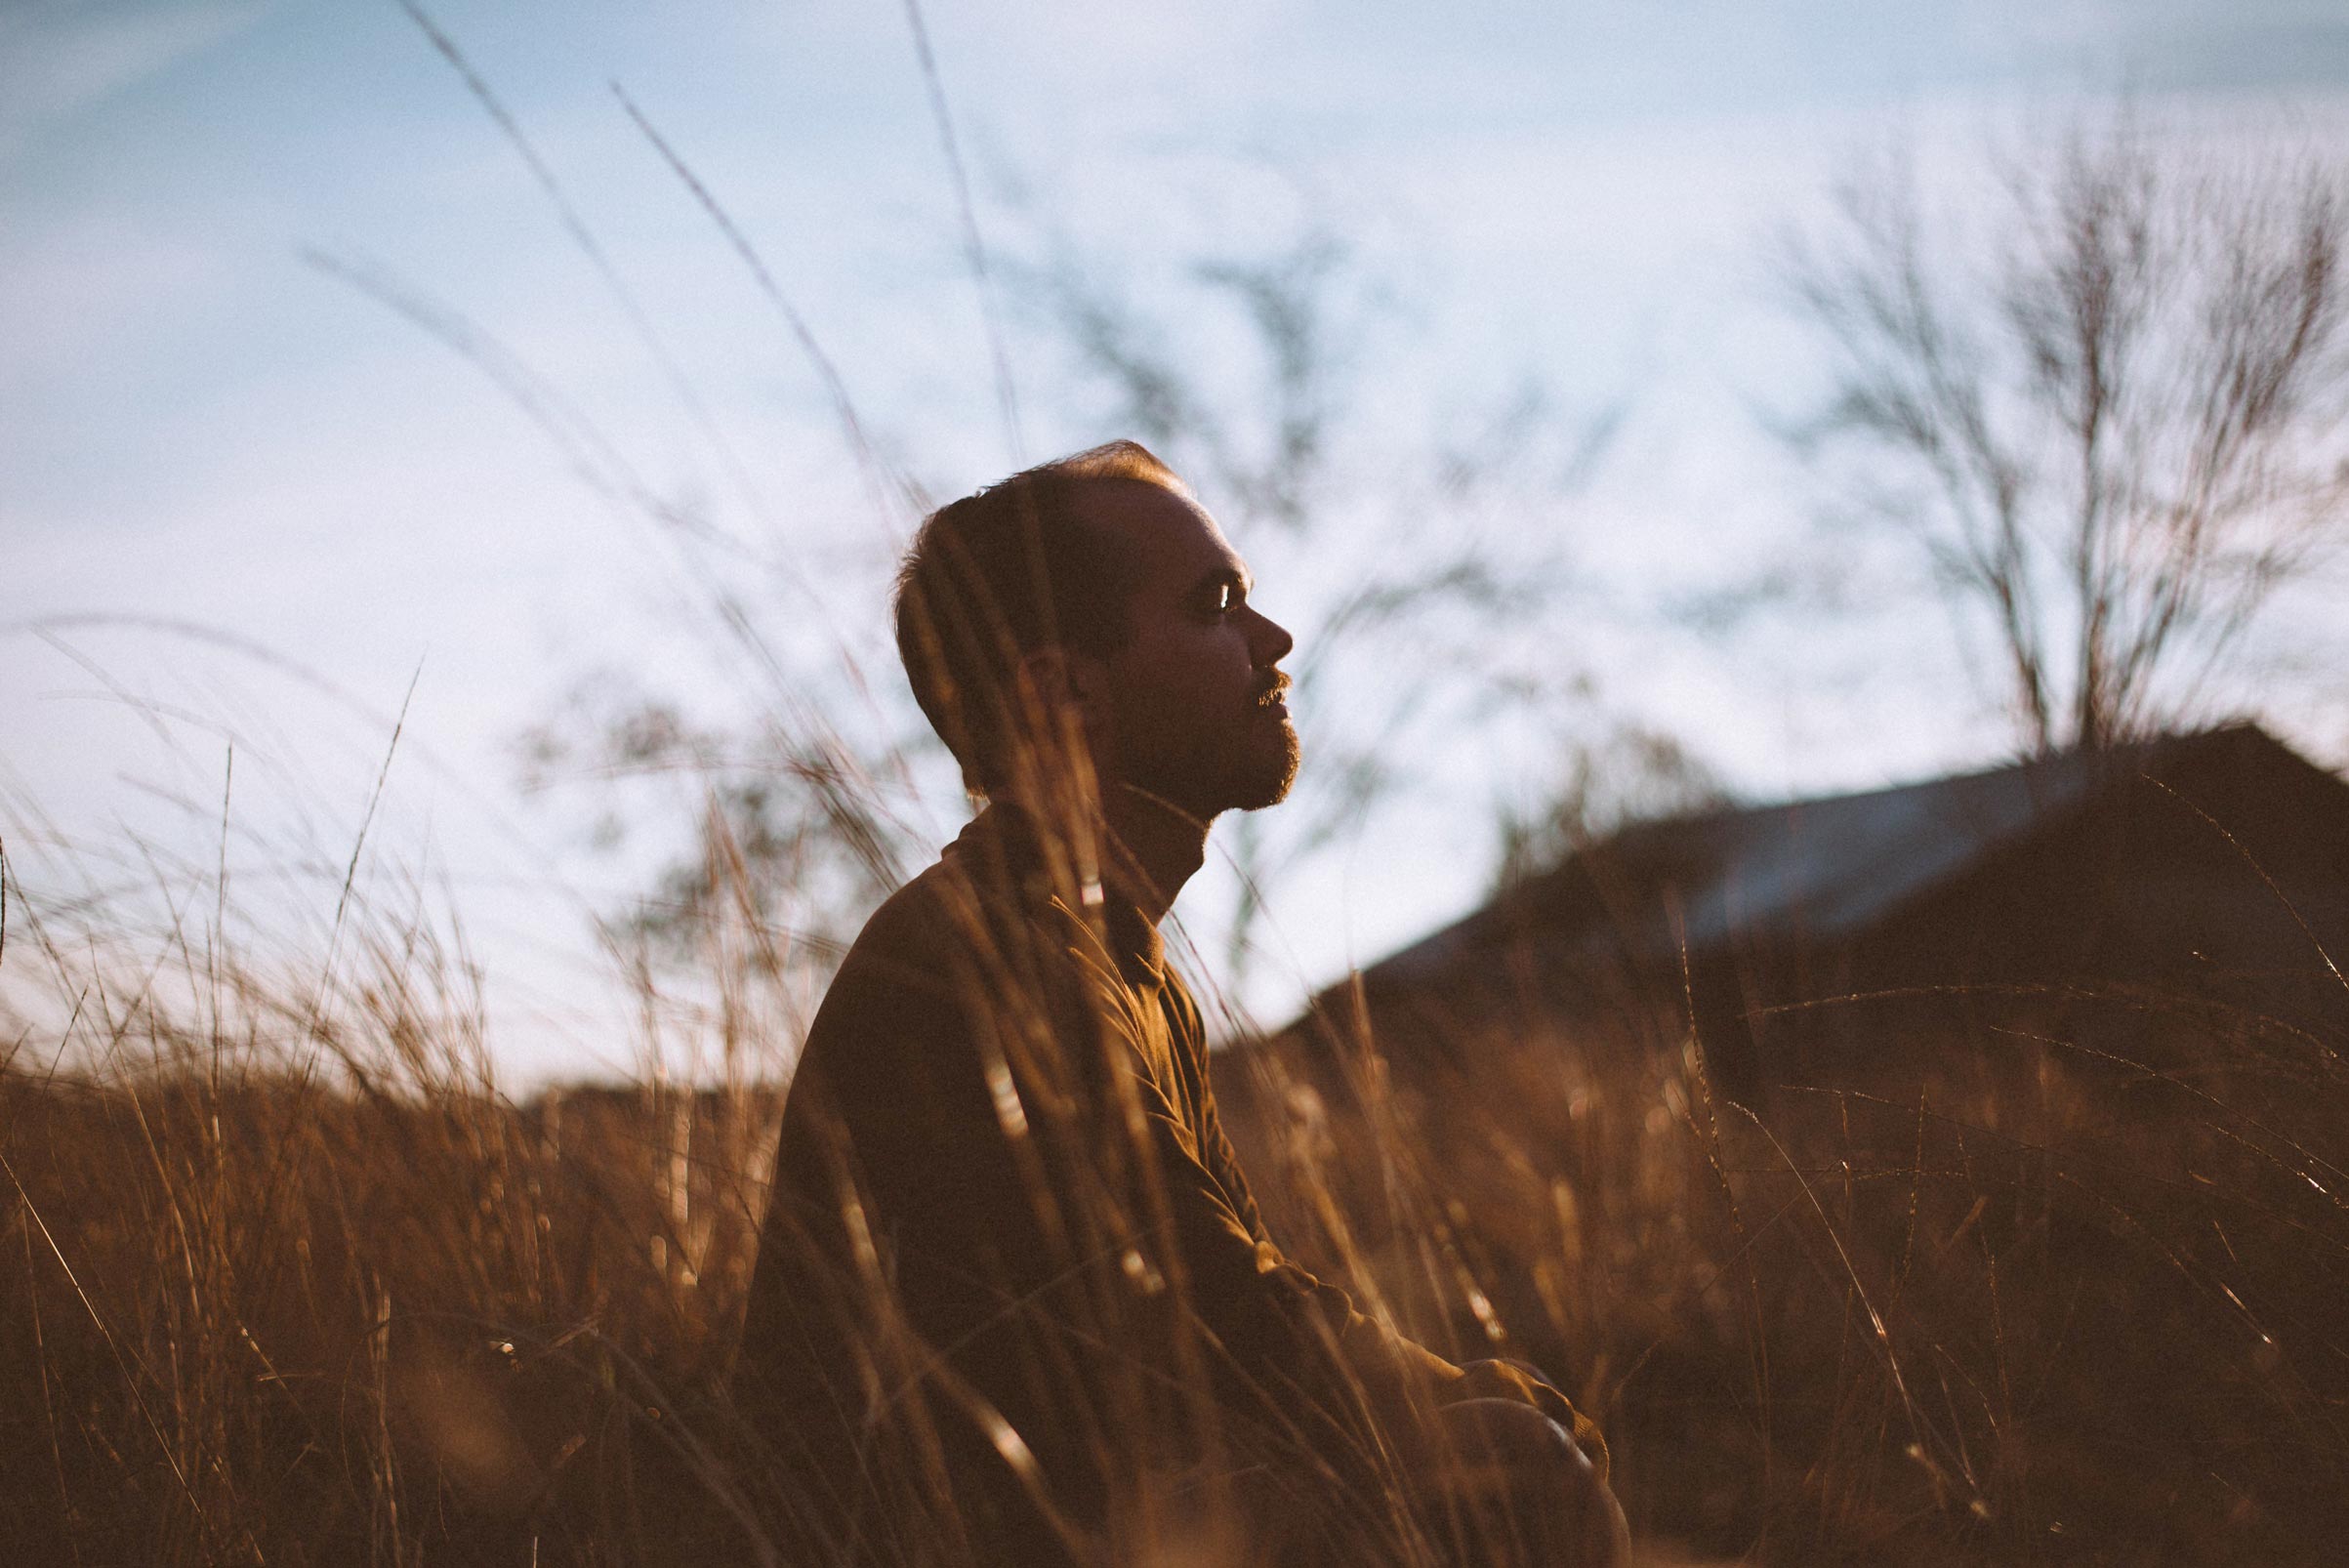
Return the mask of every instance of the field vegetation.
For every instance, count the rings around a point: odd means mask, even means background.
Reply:
[[[2122,994],[1965,999],[1903,1014],[1896,1069],[1725,1103],[1669,996],[1601,1035],[1473,1034],[1400,1061],[1347,1026],[1225,1052],[1220,1070],[1248,1162],[1289,1246],[1435,1345],[1539,1362],[1607,1426],[1633,1526],[1650,1545],[1760,1562],[2324,1562],[2349,1526],[2348,1099],[2338,1039],[2140,988]],[[77,1009],[72,1054],[26,1031],[0,1074],[7,1289],[0,1291],[0,1529],[20,1562],[610,1563],[762,1560],[787,1491],[748,1443],[723,1391],[781,1101],[759,1042],[739,1034],[711,1082],[553,1087],[517,1102],[497,1083],[459,949],[413,926],[346,932],[343,975],[245,972],[196,940],[88,959],[12,884],[11,978],[41,969]]]

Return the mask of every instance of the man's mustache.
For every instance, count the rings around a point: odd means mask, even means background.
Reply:
[[[1255,699],[1255,706],[1265,707],[1283,699],[1293,684],[1292,678],[1284,672],[1272,671],[1260,681]]]

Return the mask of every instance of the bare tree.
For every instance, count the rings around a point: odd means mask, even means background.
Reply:
[[[2309,569],[2340,532],[2349,483],[2337,423],[2349,382],[2342,246],[2349,200],[2338,169],[2317,160],[2225,169],[2164,145],[2125,109],[2104,121],[2078,121],[2050,146],[1999,159],[1990,200],[1961,219],[1927,214],[1912,161],[1891,157],[1838,186],[1832,222],[1790,245],[1786,272],[1799,313],[1833,355],[1834,392],[1797,439],[1852,458],[1864,514],[1920,544],[1967,632],[1988,635],[2022,740],[2036,752],[2110,745],[2180,721],[2202,683],[2241,654],[2244,633],[2279,587]]]

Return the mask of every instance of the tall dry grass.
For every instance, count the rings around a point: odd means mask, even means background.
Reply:
[[[1840,1082],[1776,1090],[1752,1112],[1721,1101],[1668,998],[1605,1037],[1489,1031],[1391,1058],[1359,1030],[1227,1052],[1218,1068],[1234,1130],[1288,1245],[1415,1334],[1459,1356],[1511,1354],[1540,1363],[1609,1429],[1620,1490],[1641,1535],[1766,1563],[2331,1562],[2349,1534],[2349,1104],[2337,1038],[2144,989],[1841,1010],[1839,1028],[1881,1048]],[[721,1009],[731,1081],[553,1089],[518,1103],[499,1090],[464,963],[411,927],[349,936],[344,978],[243,971],[182,947],[149,955],[200,983],[174,988],[26,923],[21,887],[7,965],[77,1000],[74,1058],[26,1037],[1,1070],[0,1530],[13,1561],[103,1564],[761,1561],[783,1496],[723,1396],[782,1094],[745,1070],[751,1015]]]
[[[1248,1124],[1250,1149],[1289,1231],[1327,1256],[1349,1256],[1414,1331],[1457,1353],[1518,1353],[1554,1368],[1609,1431],[1626,1506],[1643,1531],[1767,1562],[2333,1562],[2349,1539],[2349,1093],[2339,1037],[2142,987],[1842,1001],[1832,1027],[1868,1050],[1833,1081],[1778,1086],[1752,1110],[1714,1096],[1699,1050],[1668,1008],[1608,1041],[1487,1033],[1416,1070],[1356,1045],[1272,1052]]]
[[[664,1081],[548,1090],[519,1104],[500,1091],[481,1033],[477,992],[458,956],[415,926],[345,935],[347,973],[252,972],[175,941],[134,966],[118,948],[85,960],[26,917],[21,887],[8,962],[18,981],[38,965],[72,1004],[70,1043],[21,1038],[0,1073],[0,1153],[11,1280],[0,1301],[0,1534],[11,1561],[75,1563],[669,1561],[691,1554],[691,1521],[740,1508],[706,1442],[725,1415],[712,1401],[753,1259],[760,1168],[770,1155],[780,1094],[738,1078],[728,1090]]]

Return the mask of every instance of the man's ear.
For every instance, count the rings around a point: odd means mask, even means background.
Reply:
[[[1050,706],[1070,705],[1089,731],[1097,728],[1108,717],[1107,671],[1099,659],[1058,647],[1034,648],[1022,656],[1020,671],[1027,686],[1042,701]]]

